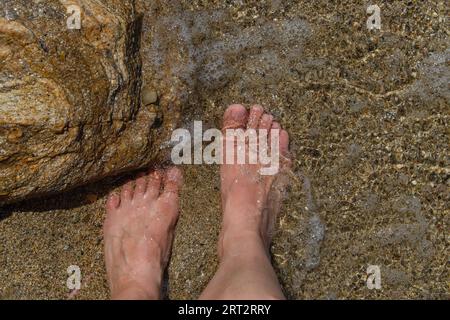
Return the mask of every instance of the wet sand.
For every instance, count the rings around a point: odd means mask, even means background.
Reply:
[[[369,32],[366,28],[366,1],[347,1],[334,5],[326,1],[261,2],[257,1],[223,3],[218,1],[175,1],[173,7],[162,5],[154,20],[160,21],[156,28],[164,29],[167,20],[177,27],[157,36],[145,29],[144,40],[180,42],[180,60],[172,62],[168,75],[181,78],[180,97],[183,101],[182,126],[189,128],[195,120],[202,120],[210,127],[219,127],[222,114],[228,104],[238,102],[245,104],[260,103],[276,116],[292,137],[292,151],[295,159],[285,203],[279,217],[272,252],[276,269],[288,297],[297,299],[388,298],[449,299],[448,244],[449,204],[448,124],[449,112],[449,39],[444,20],[449,11],[441,1],[415,2],[407,5],[402,2],[379,1],[382,15],[382,30]],[[102,232],[105,196],[130,176],[112,178],[62,194],[0,209],[0,299],[103,299],[109,296],[104,270]],[[167,296],[172,299],[197,298],[217,268],[216,243],[220,227],[220,202],[218,166],[184,166],[185,184],[182,190],[181,213],[168,274]],[[79,265],[83,278],[83,287],[74,296],[66,286],[69,265]],[[369,290],[366,285],[367,265],[381,266],[382,290]],[[148,43],[143,45],[144,72],[153,65],[156,52]]]

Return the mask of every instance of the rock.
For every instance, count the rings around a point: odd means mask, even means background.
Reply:
[[[89,203],[94,203],[98,200],[98,196],[95,194],[87,194],[86,197],[86,201]]]
[[[135,10],[134,0],[2,0],[0,4],[0,204],[60,191],[127,170],[138,168],[149,164],[154,157],[151,127],[155,114],[140,104],[141,65],[139,52],[141,21]],[[81,29],[68,29],[68,20],[74,12],[67,13],[69,5],[79,5],[81,16]]]
[[[150,87],[144,87],[142,91],[142,103],[145,105],[153,104],[153,103],[157,102],[158,96],[156,91]]]

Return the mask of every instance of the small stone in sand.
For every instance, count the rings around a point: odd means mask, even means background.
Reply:
[[[157,101],[158,97],[156,90],[153,89],[149,87],[144,87],[142,94],[142,101],[144,105],[147,105],[155,103]]]
[[[97,201],[98,197],[96,194],[88,194],[87,196],[86,194],[86,199],[88,203],[93,203]]]

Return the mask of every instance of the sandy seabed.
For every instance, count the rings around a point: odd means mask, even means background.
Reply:
[[[288,297],[297,299],[388,298],[449,299],[448,279],[449,167],[448,159],[449,71],[448,9],[443,1],[378,1],[382,17],[382,28],[378,31],[366,30],[366,1],[170,1],[158,10],[150,10],[144,2],[141,9],[149,14],[144,19],[142,52],[145,78],[147,69],[158,67],[158,55],[165,55],[164,43],[178,42],[184,58],[173,62],[166,74],[180,79],[185,84],[179,98],[183,100],[183,126],[189,128],[195,120],[200,120],[212,127],[219,127],[223,111],[230,103],[261,104],[278,119],[291,135],[291,147],[295,159],[285,203],[279,217],[272,252],[277,272]],[[130,175],[108,179],[58,195],[0,209],[0,299],[103,299],[109,296],[103,260],[102,228],[105,196],[127,179]],[[185,178],[181,202],[181,217],[177,226],[173,253],[168,272],[167,296],[172,299],[192,299],[198,297],[217,268],[216,243],[220,227],[220,182],[217,166],[183,166]],[[66,287],[67,268],[72,265],[80,266],[84,284],[76,296]],[[366,270],[369,265],[379,265],[383,284],[381,290],[369,290],[366,285]]]

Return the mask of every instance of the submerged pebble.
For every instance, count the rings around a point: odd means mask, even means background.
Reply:
[[[158,95],[156,90],[150,87],[144,87],[143,91],[142,92],[142,101],[144,105],[148,105],[157,102],[158,98]]]

